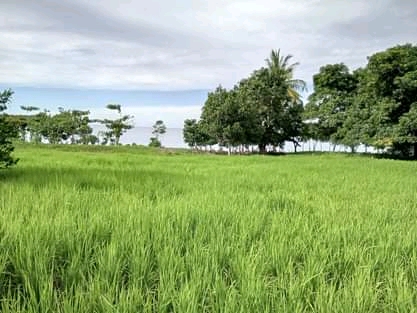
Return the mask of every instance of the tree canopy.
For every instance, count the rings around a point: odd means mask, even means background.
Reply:
[[[7,116],[7,115],[3,112],[7,110],[8,106],[11,101],[13,94],[13,90],[5,90],[2,92],[0,92],[0,169],[9,167],[17,163],[19,161],[11,155],[14,150],[14,146],[12,144],[12,139],[17,137],[17,130],[16,126]]]
[[[306,91],[306,82],[295,77],[295,71],[299,63],[293,61],[293,55],[285,55],[279,50],[272,50],[262,67],[254,70],[228,90],[220,84],[207,94],[199,119],[188,119],[184,120],[183,139],[191,147],[198,150],[217,145],[229,151],[248,151],[256,148],[260,153],[279,150],[288,142],[293,143],[295,152],[302,142],[310,139],[349,147],[353,153],[362,145],[407,157],[414,156],[417,160],[417,46],[409,44],[395,46],[368,56],[366,65],[360,68],[352,69],[342,62],[320,66],[313,76],[313,90],[304,104],[301,93]],[[29,105],[21,106],[24,114],[7,115],[5,112],[13,94],[11,90],[0,92],[0,168],[12,165],[17,161],[10,156],[13,150],[12,139],[18,138],[22,141],[78,144],[97,144],[101,138],[101,144],[112,144],[119,145],[121,136],[133,127],[131,115],[122,115],[122,105],[109,103],[106,108],[116,113],[117,117],[113,119],[91,120],[88,111],[59,109],[57,114]],[[166,130],[164,123],[159,119],[153,127],[153,136],[150,145],[161,146],[160,137]],[[96,136],[92,134],[91,122],[100,122],[107,129]]]
[[[292,55],[282,56],[280,51],[273,50],[266,62],[266,66],[252,72],[249,77],[238,82],[232,89],[228,90],[220,85],[213,91],[209,93],[206,101],[203,106],[200,121],[186,120],[184,124],[184,139],[191,146],[216,144],[228,148],[229,154],[232,148],[238,147],[240,151],[250,146],[256,145],[261,152],[265,152],[267,146],[280,147],[288,140],[298,144],[304,130],[302,119],[303,106],[299,92],[305,90],[306,85],[304,81],[293,78],[294,70],[298,63],[290,63]]]
[[[316,135],[317,139],[326,139],[336,144],[340,143],[354,148],[360,144],[384,149],[407,156],[411,154],[417,159],[417,128],[416,117],[417,95],[417,47],[410,44],[406,44],[393,47],[370,56],[365,67],[350,71],[345,64],[326,65],[313,77],[314,85],[314,92],[310,95],[306,110],[306,116],[316,118],[318,122]]]
[[[282,55],[281,50],[272,50],[265,66],[255,70],[246,78],[242,79],[229,91],[220,85],[209,93],[202,109],[200,120],[184,120],[184,139],[191,147],[195,147],[215,144],[226,147],[230,150],[237,147],[244,148],[256,145],[260,152],[265,152],[267,146],[275,148],[282,147],[285,142],[292,142],[296,151],[299,142],[311,139],[349,147],[353,153],[361,145],[407,156],[413,155],[417,159],[417,47],[411,44],[396,45],[367,57],[367,64],[363,68],[351,69],[344,63],[322,65],[313,77],[314,88],[307,99],[307,103],[303,103],[300,92],[306,91],[306,83],[302,80],[294,78],[294,70],[300,63],[292,63],[292,55]]]

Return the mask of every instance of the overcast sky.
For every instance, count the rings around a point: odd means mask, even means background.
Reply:
[[[169,90],[213,89],[219,83],[229,87],[258,67],[262,66],[271,49],[280,49],[285,54],[292,54],[300,64],[296,72],[296,76],[307,81],[311,87],[311,77],[323,64],[343,62],[352,67],[363,66],[368,55],[397,44],[417,42],[417,0],[250,0],[246,1],[232,0],[160,0],[153,1],[129,0],[0,0],[0,86],[53,87],[92,89]],[[179,103],[169,103],[173,107]],[[203,103],[195,103],[196,108]]]

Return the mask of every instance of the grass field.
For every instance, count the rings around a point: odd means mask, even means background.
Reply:
[[[336,154],[271,156],[223,156],[164,153],[138,148],[38,147],[18,146],[15,155],[21,159],[17,167],[0,173],[0,312],[243,312],[417,312],[417,163]]]

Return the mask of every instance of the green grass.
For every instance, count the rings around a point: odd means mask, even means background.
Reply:
[[[194,155],[181,152],[162,152],[140,148],[48,147],[18,146],[15,154],[21,159],[17,167],[0,173],[0,307],[1,312],[270,312],[417,312],[417,163],[376,159],[338,154],[271,156],[232,156]]]

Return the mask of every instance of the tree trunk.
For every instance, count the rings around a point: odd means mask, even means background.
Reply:
[[[413,159],[417,160],[417,143],[414,143],[413,148]]]
[[[355,146],[350,146],[351,152],[352,154],[355,153]]]
[[[259,153],[264,154],[266,151],[266,145],[264,144],[258,144],[259,152]]]
[[[293,142],[294,146],[294,153],[297,153],[297,143],[295,142]]]

